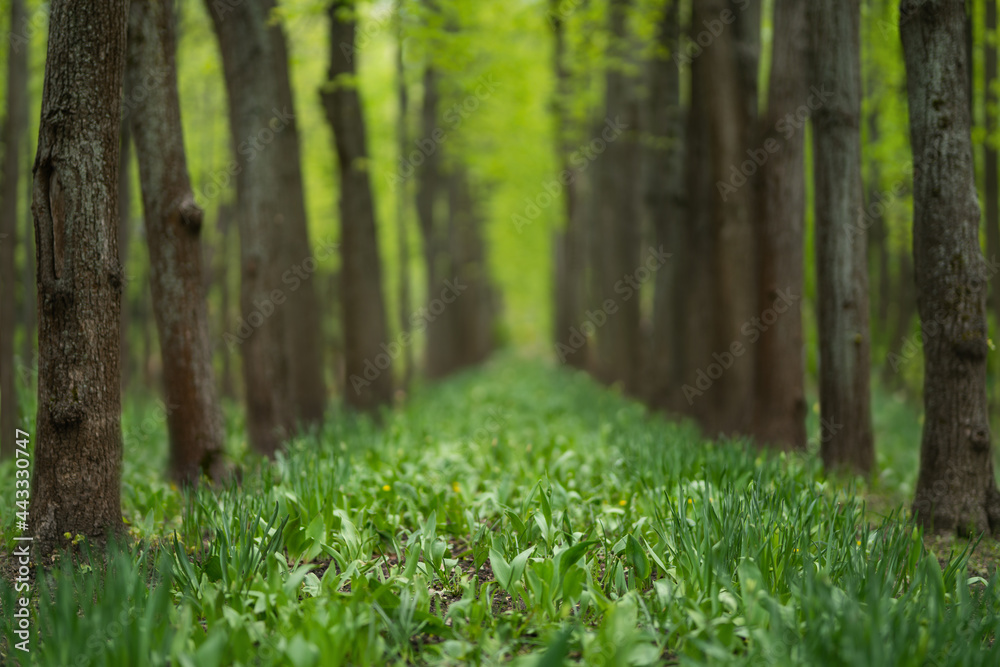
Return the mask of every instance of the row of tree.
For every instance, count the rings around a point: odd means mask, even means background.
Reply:
[[[611,53],[602,70],[604,97],[574,129],[566,103],[592,84],[593,72],[572,73],[569,63],[580,56],[567,48],[567,3],[551,0],[557,111],[565,133],[598,138],[608,118],[625,128],[593,166],[579,160],[570,140],[556,146],[567,172],[566,224],[555,240],[556,301],[555,346],[558,357],[658,407],[694,417],[710,434],[744,434],[784,450],[805,449],[807,443],[803,319],[806,189],[811,180],[819,370],[820,452],[826,468],[871,474],[875,462],[870,396],[869,229],[882,214],[871,216],[863,185],[861,27],[861,0],[774,0],[772,26],[773,41],[766,90],[760,90],[762,3],[745,0],[702,0],[660,3],[653,48],[646,48],[626,19],[643,8],[630,0],[609,0],[604,31]],[[979,216],[971,139],[971,21],[964,0],[903,1],[898,22],[905,56],[911,135],[915,290],[902,291],[899,311],[914,292],[923,330],[925,421],[915,511],[925,525],[944,531],[1000,530],[1000,498],[995,484],[986,397],[987,326],[985,302],[990,276],[978,243]],[[996,242],[996,152],[987,158],[989,238]],[[887,259],[880,258],[879,308],[889,305]],[[996,44],[987,38],[987,82],[996,77]],[[651,305],[644,315],[638,285],[653,282]],[[672,256],[658,267],[647,262],[650,248]],[[991,25],[995,28],[995,2],[988,2]],[[807,125],[812,138],[807,166]],[[885,238],[872,246],[885,253]],[[595,29],[577,20],[577,30]]]

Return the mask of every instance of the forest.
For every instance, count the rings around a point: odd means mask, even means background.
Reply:
[[[1000,430],[1000,113],[996,0],[0,0],[0,518],[0,664],[57,666],[616,665],[992,666],[1000,664],[1000,489],[992,434]]]

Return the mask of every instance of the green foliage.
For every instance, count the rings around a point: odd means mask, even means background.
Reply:
[[[487,367],[420,393],[406,409],[388,414],[380,429],[367,419],[340,414],[315,435],[294,440],[272,465],[246,457],[243,485],[185,493],[160,483],[141,465],[126,467],[124,506],[135,544],[100,559],[81,555],[75,568],[68,558],[36,587],[32,664],[146,664],[206,665],[471,664],[819,664],[995,664],[1000,649],[990,642],[1000,627],[999,582],[966,575],[970,545],[940,563],[898,509],[873,523],[855,487],[824,479],[814,458],[760,454],[742,442],[705,443],[689,425],[669,423],[578,374],[503,357]],[[160,460],[165,448],[162,424],[139,448],[141,459]],[[905,458],[884,458],[883,486],[912,478],[912,472],[890,473],[888,466]],[[1,601],[7,609],[13,592],[4,586]],[[894,409],[878,402],[876,414]]]

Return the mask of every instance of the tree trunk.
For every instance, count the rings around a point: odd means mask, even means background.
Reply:
[[[805,126],[795,127],[788,123],[808,96],[806,62],[808,51],[806,6],[798,0],[776,0],[774,12],[774,42],[767,108],[761,132],[766,159],[761,168],[760,218],[758,222],[759,272],[759,309],[762,319],[771,311],[779,314],[768,329],[761,333],[756,350],[754,435],[762,442],[786,449],[803,449],[806,444],[803,341],[801,313],[801,298],[804,286],[803,269],[803,232],[805,212],[805,165],[804,160]]]
[[[711,261],[716,277],[712,302],[717,303],[716,326],[710,335],[714,350],[706,372],[715,382],[710,390],[712,413],[709,423],[711,432],[748,432],[753,415],[753,385],[755,348],[746,337],[744,326],[758,315],[757,260],[754,215],[756,163],[747,154],[747,146],[753,145],[757,81],[749,73],[755,67],[759,38],[754,39],[753,16],[736,15],[737,30],[724,29],[698,59],[704,61],[700,72],[709,79],[702,88],[709,130],[713,188],[702,196],[711,197],[714,250]],[[728,7],[728,0],[707,0],[698,4],[694,26],[718,21]],[[746,180],[735,176],[738,169]]]
[[[310,249],[297,122],[289,72],[286,39],[280,22],[271,22],[268,31],[273,56],[271,60],[278,92],[279,109],[288,117],[287,126],[274,133],[274,154],[269,157],[278,171],[280,180],[278,216],[272,230],[278,237],[275,246],[280,252],[280,283],[274,283],[287,295],[288,301],[276,315],[283,321],[287,370],[288,402],[291,412],[284,420],[287,429],[299,426],[312,427],[322,422],[326,405],[327,393],[325,382],[321,316],[322,312],[313,275],[316,268],[316,261]],[[264,0],[266,22],[270,22],[270,13],[277,3],[273,0]],[[297,280],[296,267],[307,277]]]
[[[375,214],[367,163],[366,129],[357,85],[354,55],[355,25],[353,3],[346,0],[336,0],[328,10],[331,32],[330,66],[322,97],[328,121],[333,131],[340,168],[341,258],[342,262],[341,292],[347,381],[344,396],[348,404],[360,410],[372,410],[391,402],[393,389],[392,364],[394,360],[388,342]]]
[[[398,313],[401,339],[408,341],[403,346],[403,358],[404,370],[401,387],[405,393],[410,390],[413,374],[413,347],[410,341],[411,332],[410,321],[412,312],[409,229],[407,222],[410,201],[408,195],[410,191],[406,181],[399,186],[396,195],[397,210],[396,214],[397,232],[399,248],[399,262]],[[404,62],[404,31],[402,11],[403,0],[399,0],[397,6],[398,34],[396,58],[397,87],[398,93],[398,114],[397,129],[400,161],[405,161],[409,143],[409,103]]]
[[[649,133],[650,137],[650,166],[646,186],[646,193],[656,246],[672,253],[679,249],[679,230],[685,210],[683,150],[684,117],[680,96],[680,71],[676,57],[680,44],[680,2],[670,2],[657,29],[658,54],[650,63]],[[654,408],[670,408],[675,404],[678,373],[671,351],[676,343],[676,321],[680,319],[675,298],[677,276],[675,272],[676,260],[670,260],[655,273],[654,299],[650,356],[645,372],[647,376],[647,400]]]
[[[130,313],[129,300],[128,253],[130,238],[131,214],[131,175],[130,171],[131,135],[127,119],[123,119],[121,130],[118,188],[119,209],[118,222],[118,242],[120,258],[125,274],[122,292],[122,303],[120,323],[120,364],[122,393],[126,393],[131,378],[130,347],[128,338]],[[126,79],[125,90],[129,89]]]
[[[2,127],[3,157],[0,175],[0,458],[13,457],[15,450],[15,432],[19,411],[17,397],[14,352],[16,281],[14,253],[17,243],[19,184],[21,161],[21,140],[27,128],[27,45],[8,39],[7,86],[7,113]],[[24,20],[25,14],[23,0],[11,0],[11,26],[19,26]]]
[[[813,152],[814,160],[817,290],[820,355],[821,455],[826,469],[843,468],[868,475],[875,464],[870,407],[870,339],[868,306],[866,236],[863,221],[860,132],[861,108],[859,10],[858,0],[819,0],[811,5],[813,88]]]
[[[24,318],[24,337],[22,341],[22,367],[26,372],[21,375],[29,377],[27,384],[31,385],[30,378],[35,364],[34,359],[36,332],[37,308],[37,296],[33,220],[30,202],[32,197],[33,183],[31,178],[24,178],[24,201],[29,204],[24,207],[24,259],[22,287],[24,296],[23,300]],[[32,159],[29,149],[26,153],[27,168],[30,170]]]
[[[291,397],[286,319],[290,319],[288,293],[299,290],[309,279],[297,261],[295,267],[282,263],[289,258],[283,236],[301,233],[289,211],[281,208],[287,202],[281,191],[284,180],[276,147],[271,145],[279,133],[287,131],[295,116],[291,108],[278,108],[282,96],[275,76],[274,45],[267,26],[272,6],[271,0],[253,0],[236,4],[205,1],[219,41],[229,103],[231,143],[236,154],[230,172],[235,171],[241,260],[240,321],[224,335],[229,347],[241,349],[249,442],[256,451],[272,457],[296,416]]]
[[[985,219],[988,255],[991,262],[1000,260],[1000,189],[998,189],[998,154],[992,138],[996,136],[998,128],[997,117],[997,108],[998,100],[995,88],[997,84],[997,44],[987,39],[983,46],[985,53],[984,74],[985,106],[984,113],[988,138],[984,143],[984,171]],[[1000,271],[993,271],[991,279],[991,298],[989,302],[994,314],[995,332],[994,338],[1000,341]],[[986,31],[988,35],[996,35],[997,25],[997,0],[986,0]]]
[[[925,359],[924,402],[925,409],[920,468],[913,510],[918,522],[930,531],[972,536],[986,530],[1000,534],[1000,494],[995,483],[986,390],[987,330],[986,315],[987,269],[978,241],[979,208],[976,195],[966,79],[969,65],[965,48],[963,0],[903,0],[900,11],[909,18],[900,27],[905,60],[914,164],[914,262]]]
[[[117,245],[117,191],[121,97],[127,20],[125,3],[84,0],[53,0],[51,7],[45,78],[34,177],[33,210],[36,226],[40,321],[39,326],[40,361],[34,471],[30,524],[36,547],[44,555],[65,542],[64,533],[101,540],[122,529],[120,478],[122,450],[119,357],[119,320],[122,274]]]
[[[230,321],[231,306],[230,289],[230,258],[229,243],[232,213],[232,208],[230,204],[224,203],[218,207],[217,218],[217,224],[219,235],[219,257],[216,282],[219,286],[221,303],[220,310],[220,331],[225,331]],[[225,398],[230,399],[236,398],[235,383],[233,379],[232,358],[229,346],[225,346],[221,351],[222,361],[221,395]]]
[[[639,170],[637,81],[624,70],[628,44],[627,15],[631,0],[611,0],[609,7],[610,54],[613,59],[606,72],[606,121],[620,129],[620,135],[612,140],[605,139],[607,147],[601,159],[604,163],[601,173],[601,234],[607,272],[602,273],[600,299],[602,304],[612,300],[616,305],[615,313],[605,312],[605,322],[597,333],[603,373],[607,382],[621,382],[626,392],[637,395],[640,391],[640,362],[642,350],[640,332],[640,284],[634,276],[640,265],[639,196]]]
[[[130,7],[129,38],[126,74],[131,89],[137,89],[146,71],[164,72],[163,80],[135,102],[130,118],[139,168],[146,233],[150,258],[152,302],[159,336],[170,447],[170,477],[179,483],[196,483],[201,473],[217,481],[223,471],[223,427],[212,368],[200,240],[203,212],[194,201],[190,185],[183,140],[176,78],[173,2],[160,0],[132,0]]]

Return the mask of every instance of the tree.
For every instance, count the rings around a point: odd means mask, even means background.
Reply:
[[[818,0],[810,5],[812,79],[815,85],[812,102],[815,205],[817,291],[820,358],[821,454],[826,469],[843,468],[866,474],[874,467],[874,453],[870,406],[870,345],[866,241],[863,213],[860,128],[861,112],[859,0]]]
[[[124,112],[121,128],[118,192],[119,209],[118,226],[118,242],[121,261],[123,268],[128,269],[128,252],[131,235],[131,208],[132,182],[130,170],[131,144],[131,135],[128,119]],[[128,386],[131,379],[131,359],[128,335],[130,327],[129,279],[126,271],[126,279],[123,285],[122,304],[120,323],[120,364],[122,388],[123,393],[127,392]],[[129,78],[126,71],[125,89],[125,99],[129,99]]]
[[[356,409],[371,410],[391,402],[393,381],[391,367],[392,359],[384,349],[388,340],[374,207],[368,171],[368,156],[365,124],[356,82],[354,3],[350,0],[335,0],[328,9],[330,25],[330,64],[322,98],[328,121],[333,131],[340,170],[341,254],[342,263],[341,296],[345,346],[346,383],[345,400]]]
[[[126,71],[127,88],[136,90],[147,72],[164,72],[163,81],[137,97],[129,118],[138,160],[151,273],[151,291],[161,350],[167,423],[170,440],[170,476],[179,483],[195,483],[201,473],[217,480],[223,471],[223,428],[212,366],[200,240],[203,212],[195,202],[190,185],[184,149],[176,75],[173,1],[169,0],[131,0]]]
[[[679,40],[680,34],[680,2],[670,0],[657,26],[657,52],[649,64],[649,139],[646,196],[656,245],[669,250],[679,247],[679,230],[685,210],[683,155],[684,117],[680,94]],[[650,354],[647,370],[647,398],[652,406],[660,408],[674,407],[676,403],[676,387],[679,377],[672,351],[679,337],[675,322],[679,319],[675,297],[677,275],[674,270],[675,262],[671,261],[656,271]]]
[[[8,40],[9,46],[7,68],[7,114],[4,120],[0,138],[3,143],[3,161],[0,167],[0,287],[0,399],[0,459],[13,456],[15,445],[14,441],[18,409],[14,355],[15,309],[15,277],[14,252],[16,246],[21,158],[21,139],[27,128],[27,47],[16,40]],[[11,27],[20,25],[25,16],[23,0],[11,0]]]
[[[808,95],[806,60],[808,52],[806,5],[796,0],[777,0],[774,11],[774,41],[767,107],[760,133],[766,161],[761,167],[760,217],[757,223],[759,286],[758,308],[761,313],[785,309],[761,335],[756,347],[753,434],[762,442],[789,449],[803,449],[806,441],[803,342],[800,299],[782,298],[782,294],[801,297],[803,289],[803,232],[805,213],[805,168],[804,157],[805,129],[791,126],[786,117],[795,114]]]
[[[316,261],[310,256],[300,178],[289,172],[299,169],[297,154],[288,145],[297,141],[294,109],[287,87],[287,69],[283,34],[278,24],[269,25],[273,0],[251,0],[239,3],[206,2],[220,46],[229,104],[230,134],[234,150],[240,151],[236,181],[241,263],[240,323],[226,334],[228,345],[241,348],[249,440],[257,451],[272,456],[284,434],[294,427],[297,419],[308,423],[317,419],[315,401],[325,401],[315,286],[302,267]]]
[[[965,13],[964,0],[902,0],[901,35],[906,66],[912,150],[914,155],[914,265],[925,362],[923,427],[920,467],[913,509],[918,522],[930,530],[972,536],[986,529],[1000,534],[1000,497],[994,477],[990,427],[987,411],[986,370],[988,335],[986,318],[987,268],[979,247],[978,232],[980,212],[975,188],[970,114],[966,84],[968,68],[964,29]]]
[[[997,93],[997,44],[996,40],[997,20],[997,0],[986,0],[986,25],[987,37],[983,47],[985,52],[984,63],[985,116],[987,133],[987,139],[984,143],[984,176],[985,220],[988,253],[991,260],[1000,258],[1000,183],[998,183],[998,155],[995,143],[998,129],[997,116],[999,112]],[[990,304],[993,310],[996,326],[1000,328],[1000,270],[992,273]]]
[[[34,174],[33,206],[39,286],[39,381],[30,523],[36,546],[44,555],[63,542],[65,532],[100,540],[121,529],[120,477],[122,449],[119,359],[119,318],[122,277],[117,244],[117,188],[121,99],[127,20],[125,3],[94,0],[53,0],[51,7],[44,87]],[[96,67],[95,56],[100,53],[101,65]]]
[[[397,208],[396,217],[399,253],[398,258],[399,263],[398,310],[401,337],[409,337],[411,333],[410,321],[412,306],[410,283],[410,254],[408,216],[410,205],[408,184],[405,182],[399,186],[402,190],[396,197]],[[397,133],[400,161],[405,160],[409,142],[409,99],[404,60],[404,29],[403,0],[398,0],[396,11],[398,26],[396,58],[396,65],[398,108]],[[403,391],[409,391],[413,374],[413,349],[411,344],[405,344],[403,351],[404,374],[401,384]]]

